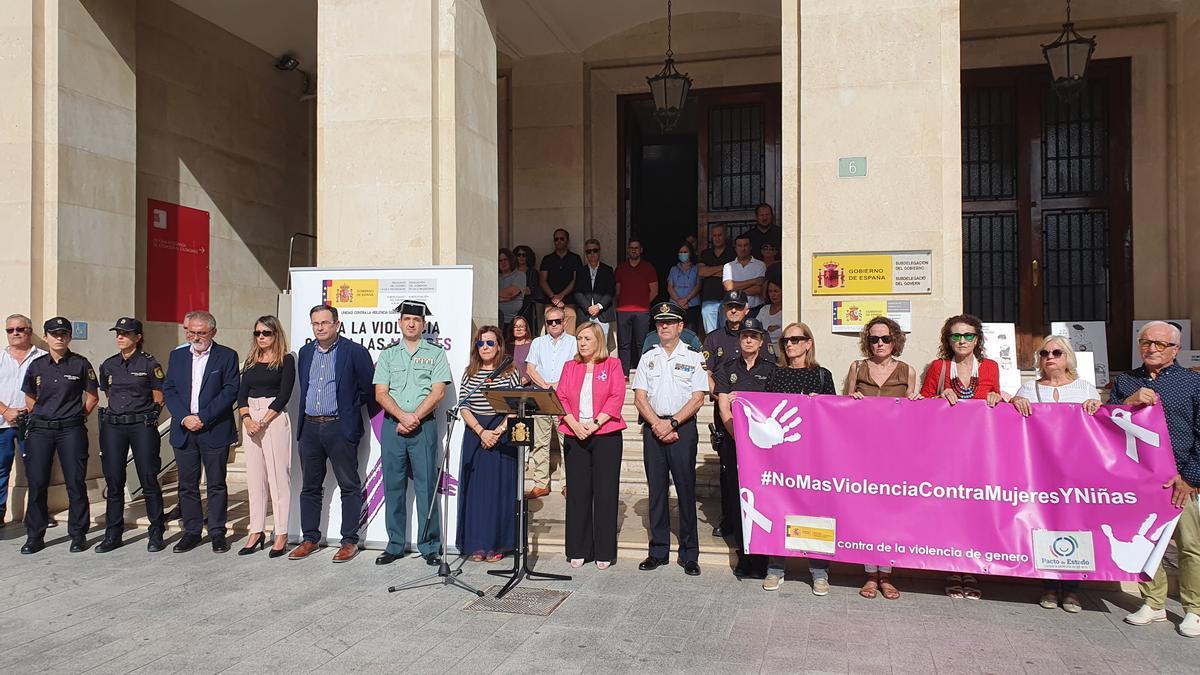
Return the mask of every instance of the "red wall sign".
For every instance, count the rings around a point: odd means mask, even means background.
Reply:
[[[147,236],[147,321],[181,322],[185,313],[194,310],[209,310],[209,228],[210,214],[204,211],[155,200],[148,200]]]

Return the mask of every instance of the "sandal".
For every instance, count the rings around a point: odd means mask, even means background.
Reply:
[[[491,553],[486,556],[485,561],[489,563],[496,563],[501,561],[504,557],[504,553],[500,552]]]
[[[969,600],[981,600],[982,593],[978,586],[978,582],[974,576],[968,574],[962,576],[963,596]]]
[[[868,575],[867,581],[862,587],[859,592],[860,596],[869,599],[877,598],[879,585],[878,574],[873,573]]]
[[[472,562],[483,562],[485,558],[483,552],[476,552],[469,556],[468,560]]]
[[[947,579],[947,584],[944,589],[947,596],[954,599],[964,599],[963,577],[957,574],[952,574]]]
[[[890,575],[886,574],[880,574],[879,579],[879,587],[884,598],[888,600],[895,600],[900,597],[900,593],[890,581]]]

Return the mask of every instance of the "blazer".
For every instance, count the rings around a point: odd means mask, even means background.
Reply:
[[[171,414],[170,443],[174,448],[184,448],[190,435],[194,435],[200,447],[212,449],[230,446],[237,440],[237,432],[234,422],[234,409],[240,386],[239,362],[237,353],[233,349],[213,342],[200,386],[198,415],[204,426],[199,432],[190,432],[182,426],[182,420],[191,414],[190,407],[192,380],[192,351],[190,345],[179,346],[169,354],[167,371],[162,388],[165,404]]]
[[[600,427],[596,433],[605,434],[616,432],[626,428],[627,424],[622,418],[622,410],[626,396],[626,379],[620,360],[613,355],[594,365],[592,381],[592,399],[594,417],[602,412],[607,414],[612,418]],[[580,396],[588,365],[572,359],[564,365],[556,391],[565,411],[578,419]],[[559,424],[559,430],[566,435],[575,436],[564,422]]]
[[[615,275],[612,267],[604,263],[600,263],[597,272],[595,286],[592,285],[590,268],[586,263],[576,273],[573,297],[575,304],[579,309],[580,322],[588,318],[586,310],[592,305],[598,303],[602,305],[602,309],[596,318],[598,321],[606,323],[614,321],[616,317],[615,300],[616,284]]]
[[[344,337],[339,337],[336,346],[335,368],[336,394],[339,421],[344,438],[351,443],[358,443],[363,433],[361,410],[364,403],[372,410],[375,406],[373,379],[374,366],[369,352],[365,347]],[[317,343],[313,341],[306,344],[299,350],[297,360],[297,374],[300,386],[299,413],[296,423],[296,434],[299,439],[305,423],[304,412],[312,362]]]

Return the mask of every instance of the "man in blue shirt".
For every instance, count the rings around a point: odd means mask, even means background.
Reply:
[[[1200,485],[1200,374],[1185,369],[1176,362],[1181,342],[1179,327],[1162,321],[1152,321],[1143,326],[1138,335],[1138,345],[1143,362],[1140,367],[1116,377],[1109,402],[1135,406],[1162,405],[1178,473],[1162,487],[1172,490],[1172,504],[1183,510],[1173,535],[1178,551],[1180,597],[1186,615],[1177,630],[1186,637],[1200,637],[1200,513],[1197,506],[1196,490]],[[1168,620],[1164,609],[1167,593],[1167,576],[1161,564],[1152,582],[1138,584],[1145,605],[1125,618],[1126,623],[1141,625]]]

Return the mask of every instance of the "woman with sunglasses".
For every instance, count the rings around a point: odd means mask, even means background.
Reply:
[[[836,389],[831,372],[816,361],[815,342],[811,329],[803,322],[786,325],[779,341],[779,352],[781,356],[781,366],[771,371],[765,386],[766,392],[801,394],[813,396],[819,394],[836,395]],[[809,568],[813,583],[813,595],[824,596],[829,593],[828,571],[829,561],[820,559],[809,559]],[[767,577],[762,587],[766,590],[778,590],[784,578],[786,558],[781,556],[771,556],[768,561]]]
[[[517,449],[507,442],[507,417],[496,412],[485,396],[488,389],[520,387],[520,378],[511,365],[501,372],[496,372],[504,358],[505,348],[501,330],[495,326],[483,326],[475,334],[473,351],[460,385],[460,392],[474,391],[463,404],[460,415],[466,426],[462,441],[456,546],[474,562],[498,562],[514,547],[516,539],[515,516],[515,501],[517,497]]]
[[[1020,414],[1027,417],[1034,413],[1031,402],[1044,403],[1071,403],[1082,404],[1083,411],[1089,415],[1094,415],[1101,405],[1099,392],[1093,384],[1078,377],[1075,355],[1064,337],[1051,335],[1045,338],[1037,354],[1038,378],[1024,383],[1011,401]],[[1058,608],[1060,599],[1063,610],[1069,613],[1078,613],[1082,609],[1078,594],[1079,580],[1043,580],[1044,592],[1039,602],[1040,607],[1052,609]]]
[[[995,361],[985,358],[985,347],[981,321],[974,316],[964,314],[948,318],[942,326],[938,359],[930,364],[920,392],[924,398],[942,397],[952,405],[965,399],[985,400],[990,408],[1002,400],[999,384],[999,366]]]
[[[257,320],[253,332],[253,342],[243,366],[237,403],[243,426],[249,513],[249,533],[246,545],[239,551],[239,555],[248,555],[265,547],[265,524],[268,496],[271,503],[275,539],[268,555],[273,558],[283,556],[287,551],[289,511],[291,497],[290,474],[292,455],[292,433],[287,407],[294,387],[296,372],[294,358],[288,351],[286,336],[277,317],[266,314]]]
[[[507,345],[508,354],[513,360],[513,367],[520,379],[522,387],[529,384],[529,378],[526,372],[526,363],[533,337],[529,321],[525,316],[517,315],[509,327]]]
[[[905,333],[895,321],[885,316],[878,316],[867,322],[860,334],[860,352],[865,358],[851,363],[846,382],[846,394],[856,399],[867,397],[889,397],[916,400],[923,398],[917,388],[917,377],[915,369],[897,358],[902,353],[906,338]],[[873,599],[881,593],[885,599],[894,600],[900,598],[900,593],[891,582],[890,575],[893,571],[890,566],[864,565],[867,579],[858,593],[864,598]]]

